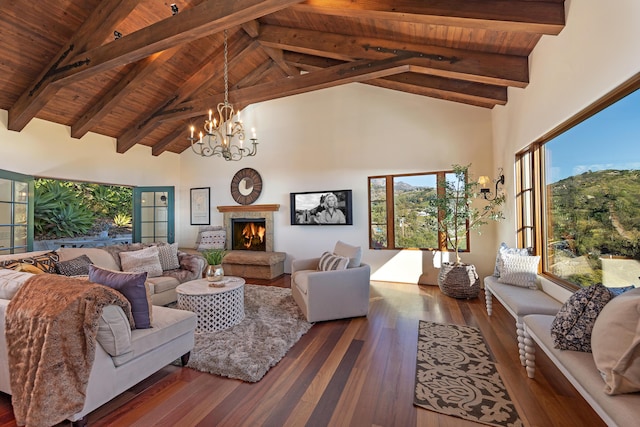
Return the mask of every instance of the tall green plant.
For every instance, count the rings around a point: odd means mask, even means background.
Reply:
[[[37,235],[56,237],[72,237],[86,233],[92,226],[94,219],[93,213],[83,204],[80,195],[72,183],[46,179],[36,181],[34,203],[34,227]]]
[[[441,185],[433,203],[437,206],[439,211],[438,220],[439,231],[443,234],[448,246],[455,250],[456,265],[462,264],[459,254],[459,249],[467,234],[467,230],[480,232],[480,228],[491,220],[497,221],[504,218],[501,207],[505,200],[504,194],[500,194],[490,201],[480,198],[484,206],[480,208],[473,205],[473,201],[481,195],[478,189],[479,185],[477,181],[470,179],[468,172],[470,165],[463,166],[454,164],[452,169],[456,180],[445,180]]]

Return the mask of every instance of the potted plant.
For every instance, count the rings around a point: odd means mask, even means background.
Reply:
[[[446,262],[442,264],[438,278],[438,283],[441,290],[447,295],[460,298],[469,298],[476,297],[479,292],[479,279],[474,265],[463,264],[459,253],[461,245],[466,241],[467,231],[476,231],[480,233],[480,228],[492,220],[496,221],[504,219],[501,208],[505,200],[504,194],[496,194],[493,199],[480,198],[484,206],[479,207],[472,202],[480,196],[479,183],[471,179],[468,172],[470,166],[453,165],[455,180],[447,180],[440,186],[435,203],[439,210],[438,221],[439,230],[446,242],[446,247],[453,249],[455,256],[455,263]]]
[[[227,251],[223,249],[208,249],[201,252],[208,264],[208,266],[205,273],[206,277],[209,282],[218,282],[222,280],[224,276],[224,271],[222,267],[222,262],[224,257],[227,253]]]

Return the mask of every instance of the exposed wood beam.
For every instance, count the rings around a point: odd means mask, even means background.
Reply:
[[[186,138],[187,133],[188,131],[186,127],[184,128],[179,126],[172,132],[157,143],[153,145],[152,150],[152,156],[158,156],[167,150],[167,149],[174,141],[180,137]]]
[[[564,2],[550,2],[518,0],[435,0],[431,1],[419,0],[395,0],[391,2],[383,0],[308,0],[305,2],[291,7],[296,11],[326,15],[363,17],[382,20],[391,20],[438,25],[465,27],[501,31],[516,31],[557,35],[565,25]]]
[[[143,137],[157,127],[159,123],[157,117],[163,114],[167,109],[178,108],[176,105],[191,97],[195,93],[202,90],[208,85],[210,81],[219,79],[223,72],[219,62],[215,60],[220,57],[222,46],[206,58],[202,63],[200,68],[170,97],[161,105],[157,106],[154,113],[143,118],[138,124],[130,129],[118,138],[116,151],[119,153],[124,153],[134,146]],[[248,55],[260,48],[258,42],[246,42],[241,39],[231,44],[231,50],[238,48],[244,48],[241,52],[229,61],[229,65],[232,69],[236,63],[240,62],[245,55]]]
[[[256,20],[252,20],[247,22],[246,22],[241,25],[242,29],[252,38],[256,38],[259,34],[259,30],[260,26],[259,22]]]
[[[121,79],[105,94],[100,96],[98,100],[86,111],[82,115],[71,127],[71,136],[74,138],[81,138],[116,106],[129,96],[134,91],[151,75],[161,67],[179,51],[177,47],[155,54],[135,64],[131,70],[125,77]]]
[[[262,26],[259,38],[260,44],[274,48],[346,61],[366,58],[371,60],[391,57],[397,55],[410,55],[416,57],[415,66],[421,66],[424,73],[494,85],[511,85],[524,88],[528,83],[528,58],[511,55],[505,55],[406,43],[399,44],[388,40],[347,36],[338,34],[273,26]]]
[[[271,71],[275,69],[281,78],[286,77],[273,61],[267,60],[257,67],[235,84],[232,86],[233,90],[253,86],[259,83],[260,80]]]
[[[100,45],[116,25],[124,19],[135,7],[140,2],[136,0],[103,0],[79,29],[44,68],[36,79],[9,110],[8,129],[16,131],[21,131],[39,111],[57,92],[60,87],[53,78],[62,67],[74,63],[68,59],[76,53]]]
[[[264,51],[273,61],[273,62],[277,64],[286,76],[293,76],[299,74],[298,70],[289,66],[285,60],[284,62],[283,55],[283,51],[280,49],[274,49],[267,46],[261,45]]]
[[[506,87],[488,85],[472,82],[467,82],[456,80],[443,78],[436,76],[429,76],[412,73],[404,73],[404,74],[377,79],[367,81],[363,83],[372,85],[419,95],[431,97],[478,106],[486,108],[492,108],[496,105],[506,105],[507,91]]]
[[[411,65],[407,58],[395,57],[378,61],[362,60],[339,65],[314,72],[296,76],[286,79],[231,91],[229,95],[233,103],[251,104],[316,90],[332,87],[354,82],[363,81],[411,71]],[[221,93],[213,97],[185,102],[180,104],[171,112],[160,117],[161,121],[166,121],[190,118],[205,114],[209,106],[220,101]]]
[[[64,80],[66,84],[90,77],[118,66],[137,61],[150,55],[209,35],[214,34],[287,7],[302,0],[207,0],[200,4],[176,15],[158,22],[133,33],[125,36],[118,40],[80,54],[76,55],[72,61],[89,61],[81,67],[69,70],[53,77],[58,80]]]
[[[507,98],[507,88],[502,86],[489,85],[478,83],[412,73],[405,73],[377,79],[369,80],[362,83],[425,96],[433,97],[490,108],[498,104],[505,105]],[[322,58],[301,54],[288,53],[285,57],[289,63],[294,63],[301,68],[309,72],[335,65],[336,60]]]

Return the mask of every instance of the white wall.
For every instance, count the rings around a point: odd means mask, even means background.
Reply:
[[[538,44],[530,58],[530,82],[526,89],[509,89],[507,106],[495,107],[493,111],[493,149],[496,163],[505,165],[507,194],[515,194],[513,165],[515,153],[567,120],[640,71],[640,3],[636,0],[619,0],[611,2],[597,0],[565,1],[567,13],[566,26],[557,37],[544,36]],[[498,229],[498,240],[515,246],[516,238],[515,201],[511,198],[505,211],[508,220],[501,223]]]
[[[473,163],[472,172],[476,175],[495,175],[495,168],[492,160],[490,110],[402,93],[361,84],[352,84],[254,105],[242,116],[246,126],[257,128],[260,145],[258,155],[238,162],[226,162],[218,157],[202,159],[189,151],[182,153],[181,194],[187,200],[190,187],[212,187],[212,224],[222,225],[222,216],[215,207],[219,205],[236,205],[230,194],[230,179],[240,168],[249,167],[256,169],[263,178],[263,191],[256,204],[280,203],[280,209],[275,215],[275,250],[286,252],[290,259],[318,256],[325,250],[331,250],[338,239],[365,247],[364,260],[372,265],[374,279],[416,283],[423,270],[423,263],[431,264],[431,254],[414,251],[368,251],[368,208],[367,177],[372,175],[412,173],[450,169],[453,163]],[[290,226],[289,192],[353,189],[353,226]],[[464,255],[464,261],[476,263],[483,275],[492,271],[495,254],[495,240],[490,229],[485,229],[482,237],[472,236],[472,253]],[[189,225],[189,205],[183,203],[182,208],[181,245],[194,245],[198,227]]]
[[[151,156],[151,148],[137,145],[124,154],[116,153],[116,139],[88,132],[82,139],[71,138],[69,127],[34,118],[21,132],[7,131],[8,112],[0,109],[0,169],[34,176],[122,185],[143,186],[174,186],[178,189],[180,174],[180,156],[174,153],[165,153],[157,157]],[[179,210],[176,214],[176,225],[182,221]],[[176,204],[180,203],[179,195],[176,195]]]

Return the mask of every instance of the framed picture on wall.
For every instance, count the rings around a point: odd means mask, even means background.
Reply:
[[[210,187],[203,187],[201,188],[192,188],[190,191],[190,203],[191,225],[210,225]]]
[[[290,193],[291,219],[291,225],[352,225],[352,190],[336,190],[332,191],[325,191],[294,193]]]

